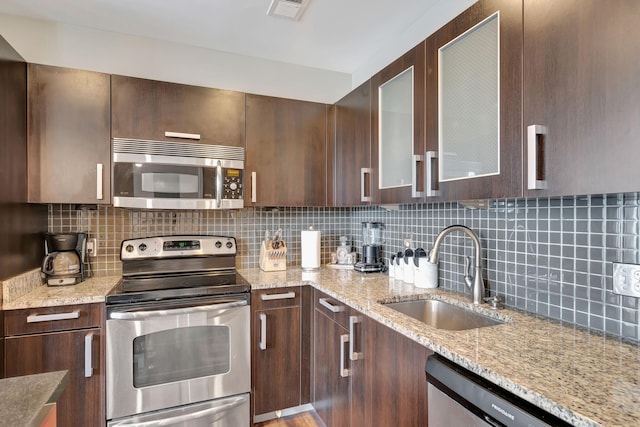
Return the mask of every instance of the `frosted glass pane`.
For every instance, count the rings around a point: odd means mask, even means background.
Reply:
[[[379,188],[388,188],[411,185],[411,173],[413,149],[413,66],[387,82],[379,88]]]
[[[499,15],[496,14],[459,37],[439,50],[439,123],[440,181],[460,179],[477,176],[500,174],[499,97]]]

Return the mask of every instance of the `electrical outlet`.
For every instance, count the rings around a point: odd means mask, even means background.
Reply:
[[[631,264],[613,263],[613,293],[640,298],[640,265]]]
[[[89,257],[96,257],[98,252],[97,240],[96,238],[92,238],[87,240],[86,250]]]

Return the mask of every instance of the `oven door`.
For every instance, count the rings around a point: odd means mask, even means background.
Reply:
[[[122,417],[250,392],[250,308],[247,295],[239,296],[177,301],[170,303],[162,302],[109,307],[106,325],[106,363],[107,419]]]

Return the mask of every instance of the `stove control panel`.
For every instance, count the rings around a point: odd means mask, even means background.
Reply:
[[[152,258],[172,258],[202,256],[229,255],[236,255],[236,242],[235,238],[226,236],[161,236],[145,238],[124,240],[121,245],[121,249],[120,260],[130,260]]]

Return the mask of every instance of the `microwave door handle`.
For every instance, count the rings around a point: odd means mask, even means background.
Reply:
[[[231,399],[229,402],[226,402],[218,406],[209,408],[191,413],[163,419],[137,423],[130,423],[122,424],[128,427],[155,427],[175,425],[195,420],[219,413],[226,412],[247,402],[247,397],[242,396]],[[116,427],[120,424],[115,424]]]
[[[216,204],[217,208],[221,208],[221,202],[223,187],[223,179],[222,166],[220,160],[218,160],[216,168]]]
[[[154,317],[173,315],[178,315],[191,314],[214,310],[222,310],[239,307],[246,306],[248,302],[245,300],[232,302],[200,306],[175,309],[154,310],[146,311],[112,312],[109,317],[110,319],[125,320],[139,320]]]

